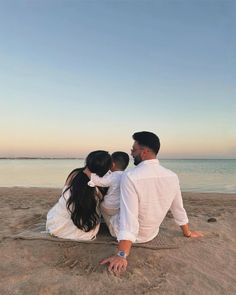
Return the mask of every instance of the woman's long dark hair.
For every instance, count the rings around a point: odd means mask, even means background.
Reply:
[[[74,224],[80,229],[86,232],[91,230],[96,227],[99,222],[99,217],[97,209],[96,188],[88,186],[89,179],[86,174],[82,173],[85,167],[73,170],[67,178],[67,183],[69,179],[69,187],[64,191],[64,193],[68,190],[70,190],[70,196],[67,202],[67,208],[71,214],[71,218]],[[108,152],[99,150],[92,152],[87,156],[86,161],[86,167],[93,173],[95,173],[100,176],[104,176],[111,167],[112,162],[111,157]]]

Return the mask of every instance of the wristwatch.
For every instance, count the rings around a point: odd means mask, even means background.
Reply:
[[[125,252],[125,251],[120,250],[119,252],[118,250],[117,256],[121,257],[125,259],[127,258],[127,256]]]

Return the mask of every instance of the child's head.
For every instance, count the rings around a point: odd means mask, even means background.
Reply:
[[[124,152],[118,151],[119,152],[114,152],[111,156],[113,164],[116,167],[113,167],[117,170],[121,170],[121,171],[125,170],[129,163],[129,156],[128,154]]]

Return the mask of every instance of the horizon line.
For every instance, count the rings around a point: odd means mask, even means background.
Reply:
[[[24,157],[0,157],[0,160],[8,159],[11,160],[17,159],[22,160],[31,160],[35,159],[46,160],[51,160],[55,159],[62,160],[64,159],[65,160],[69,159],[82,160],[86,159],[86,157],[28,157],[22,156]],[[164,157],[164,158],[161,157],[157,159],[164,160],[236,160],[236,156],[235,158],[212,158],[206,157],[196,158],[192,157],[188,158],[182,158],[174,157],[168,158]]]

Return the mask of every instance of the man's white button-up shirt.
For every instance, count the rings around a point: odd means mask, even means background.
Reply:
[[[125,172],[122,177],[121,182],[120,219],[119,224],[118,241],[123,240],[129,240],[133,242],[140,243],[146,242],[151,240],[159,233],[159,227],[168,211],[170,209],[177,224],[181,226],[188,223],[188,218],[185,210],[183,206],[183,202],[180,189],[178,177],[176,174],[160,165],[157,159],[143,161],[137,166]]]

